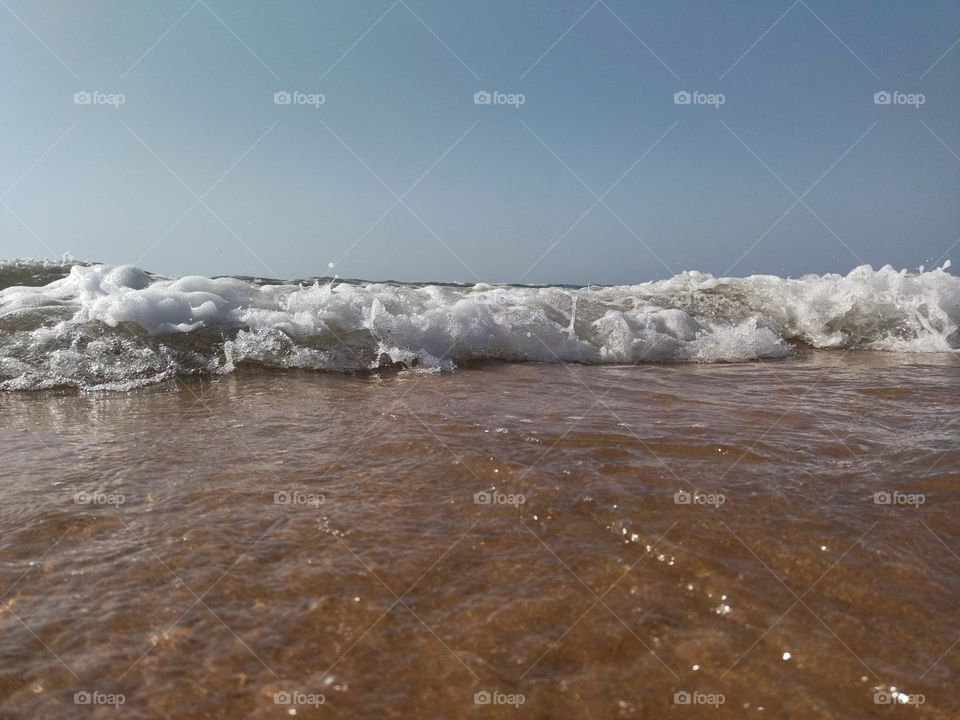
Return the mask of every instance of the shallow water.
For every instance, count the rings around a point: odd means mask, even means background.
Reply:
[[[960,715],[956,678],[960,669],[960,580],[958,364],[956,356],[813,352],[788,360],[733,365],[605,366],[489,364],[442,375],[398,374],[363,378],[302,372],[244,371],[215,380],[176,381],[127,393],[8,393],[0,395],[0,593],[0,717],[204,717],[607,717],[946,718]],[[900,493],[891,505],[874,502],[879,492]]]

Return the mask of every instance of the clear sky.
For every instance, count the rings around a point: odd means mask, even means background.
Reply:
[[[719,274],[845,272],[862,262],[914,268],[960,255],[960,6],[956,0],[741,0],[484,0],[136,1],[1,0],[0,19],[0,258],[72,256],[171,274],[242,274],[291,278],[327,274],[374,279],[511,282],[632,283],[693,269]],[[675,92],[703,93],[687,104],[675,104]],[[474,94],[500,92],[496,102],[476,104]],[[875,103],[876,92],[899,92],[889,104]],[[274,103],[277,92],[297,93],[289,104]]]

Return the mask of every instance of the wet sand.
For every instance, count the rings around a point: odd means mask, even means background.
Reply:
[[[0,718],[442,717],[627,718],[954,718],[960,716],[960,522],[960,402],[956,356],[813,352],[790,360],[731,365],[583,366],[491,363],[442,375],[395,374],[369,377],[244,370],[221,379],[172,382],[127,393],[4,393],[0,402]]]

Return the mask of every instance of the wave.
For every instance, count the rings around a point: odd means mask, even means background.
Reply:
[[[473,360],[597,363],[677,362],[731,362],[790,356],[803,347],[908,352],[956,352],[960,344],[960,279],[946,272],[950,266],[915,273],[861,265],[846,275],[810,275],[794,279],[758,275],[742,278],[720,278],[692,270],[665,280],[626,286],[565,287],[375,283],[324,278],[294,284],[235,277],[161,277],[132,267],[64,262],[19,261],[0,264],[0,390],[33,390],[63,387],[126,389],[183,375],[229,373],[242,364],[353,373],[388,367],[448,370]]]

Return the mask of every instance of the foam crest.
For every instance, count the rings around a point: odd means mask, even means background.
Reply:
[[[628,286],[572,288],[553,287],[412,285],[331,281],[291,284],[264,284],[238,278],[156,277],[132,266],[72,265],[38,267],[9,263],[0,265],[0,298],[0,388],[35,389],[64,386],[126,388],[185,374],[226,373],[243,364],[344,372],[364,371],[395,364],[449,370],[469,360],[601,363],[666,362],[730,362],[787,356],[801,347],[909,352],[955,352],[960,344],[960,281],[945,267],[918,273],[860,266],[844,276],[834,274],[787,279],[773,276],[722,278],[691,271],[664,280]],[[54,272],[57,279],[33,287],[10,282]]]

